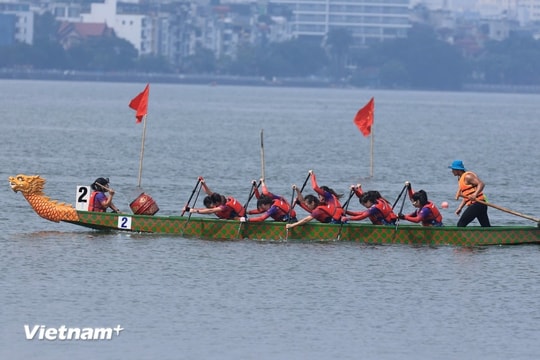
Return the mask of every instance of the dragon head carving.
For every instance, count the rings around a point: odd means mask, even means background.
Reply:
[[[32,176],[20,174],[13,177],[8,178],[11,188],[15,192],[21,192],[37,214],[45,219],[57,222],[62,221],[78,221],[78,216],[76,211],[71,205],[63,203],[59,203],[55,200],[52,200],[45,196],[43,191],[46,180],[37,175],[32,175]]]
[[[20,174],[13,177],[8,178],[11,188],[15,192],[21,192],[25,195],[43,195],[44,185],[46,181],[38,175],[34,175],[30,176],[28,175]]]

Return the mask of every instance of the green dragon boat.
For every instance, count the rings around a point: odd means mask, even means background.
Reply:
[[[226,240],[245,239],[273,241],[287,241],[291,240],[308,241],[352,241],[370,244],[452,245],[457,246],[474,246],[540,243],[540,228],[538,222],[536,226],[495,226],[487,228],[477,226],[461,227],[450,226],[438,227],[425,227],[418,225],[380,226],[355,222],[342,225],[317,223],[313,222],[287,230],[284,223],[269,221],[250,223],[242,223],[238,221],[216,219],[193,216],[163,216],[81,211],[70,205],[52,200],[43,194],[45,180],[38,176],[17,175],[9,178],[10,185],[13,191],[22,193],[37,214],[45,219],[56,222],[60,221],[98,230],[144,233],[167,234],[193,238]]]

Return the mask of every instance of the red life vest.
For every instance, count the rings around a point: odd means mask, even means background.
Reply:
[[[296,213],[294,209],[291,210],[290,206],[284,199],[280,198],[274,200],[272,206],[277,206],[278,210],[272,217],[274,220],[279,221],[283,221],[284,218],[288,215],[290,210],[290,217],[292,218],[296,217]]]
[[[392,208],[388,202],[383,199],[378,199],[373,206],[380,212],[376,215],[371,215],[369,217],[373,224],[380,225],[389,224],[394,223],[397,219],[397,215],[394,214]]]
[[[225,219],[233,219],[237,217],[241,217],[245,216],[245,210],[243,206],[235,199],[231,197],[227,197],[226,204],[221,206],[222,210],[215,213],[218,218]]]
[[[329,211],[329,209],[326,204],[321,204],[311,211],[311,216],[315,219],[322,223],[330,223],[333,219],[332,215]]]
[[[97,191],[93,191],[91,194],[89,201],[89,206],[88,211],[97,212],[104,212],[107,210],[103,206],[99,201],[95,201],[96,195],[97,195],[102,192]]]
[[[439,209],[430,201],[429,200],[427,204],[422,207],[424,208],[428,208],[430,211],[430,216],[424,219],[422,219],[422,226],[442,225],[442,216],[440,213]]]

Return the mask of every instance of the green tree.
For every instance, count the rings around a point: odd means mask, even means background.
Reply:
[[[329,56],[331,65],[330,66],[330,72],[335,78],[340,79],[347,75],[347,71],[346,66],[348,61],[350,48],[353,43],[353,37],[351,31],[345,28],[336,28],[330,30],[327,34],[325,41],[325,47]]]
[[[97,71],[114,71],[131,70],[135,67],[135,62],[138,56],[137,50],[127,41],[113,36],[108,37],[93,37],[84,40],[70,48],[67,52],[71,69]]]
[[[195,54],[188,57],[185,62],[183,70],[188,73],[214,73],[217,68],[217,64],[216,59],[214,54],[211,50],[198,46],[196,49]]]
[[[540,41],[536,40],[529,36],[525,36],[516,34],[511,34],[508,38],[502,41],[491,41],[486,44],[484,53],[480,57],[475,64],[475,69],[477,73],[483,73],[486,83],[497,84],[526,85],[540,84],[540,75],[534,65],[540,61]]]
[[[451,45],[436,38],[435,33],[429,28],[416,26],[412,28],[407,38],[384,42],[373,48],[381,62],[381,66],[386,66],[387,71],[384,78],[384,86],[410,86],[414,88],[429,89],[454,90],[460,89],[467,73],[467,65],[459,51]],[[401,69],[397,72],[397,63]],[[393,76],[389,71],[393,71]]]
[[[305,39],[295,39],[283,42],[270,44],[268,54],[261,63],[261,74],[268,77],[277,76],[307,76],[317,74],[327,63],[327,57],[320,45],[309,40]]]
[[[138,58],[135,62],[135,69],[140,72],[157,73],[169,73],[173,71],[170,64],[163,56],[145,55],[147,56],[142,56]]]
[[[42,14],[36,14],[34,20],[34,44],[32,48],[32,66],[36,68],[47,69],[64,69],[67,65],[67,61],[65,52],[63,48],[59,43],[57,37],[59,27],[59,23],[55,19],[51,12],[46,12]]]

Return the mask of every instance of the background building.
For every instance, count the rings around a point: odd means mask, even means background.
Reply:
[[[33,43],[34,19],[34,14],[30,9],[30,5],[27,3],[1,2],[0,5],[0,17],[0,44],[6,45],[11,44],[15,41],[32,45]]]
[[[271,0],[272,3],[285,5],[289,7],[293,14],[291,21],[291,30],[294,36],[306,36],[324,38],[332,29],[345,28],[350,30],[356,45],[368,44],[398,37],[405,37],[410,26],[409,19],[409,0],[373,0],[367,1],[361,0],[357,1],[335,0]]]

